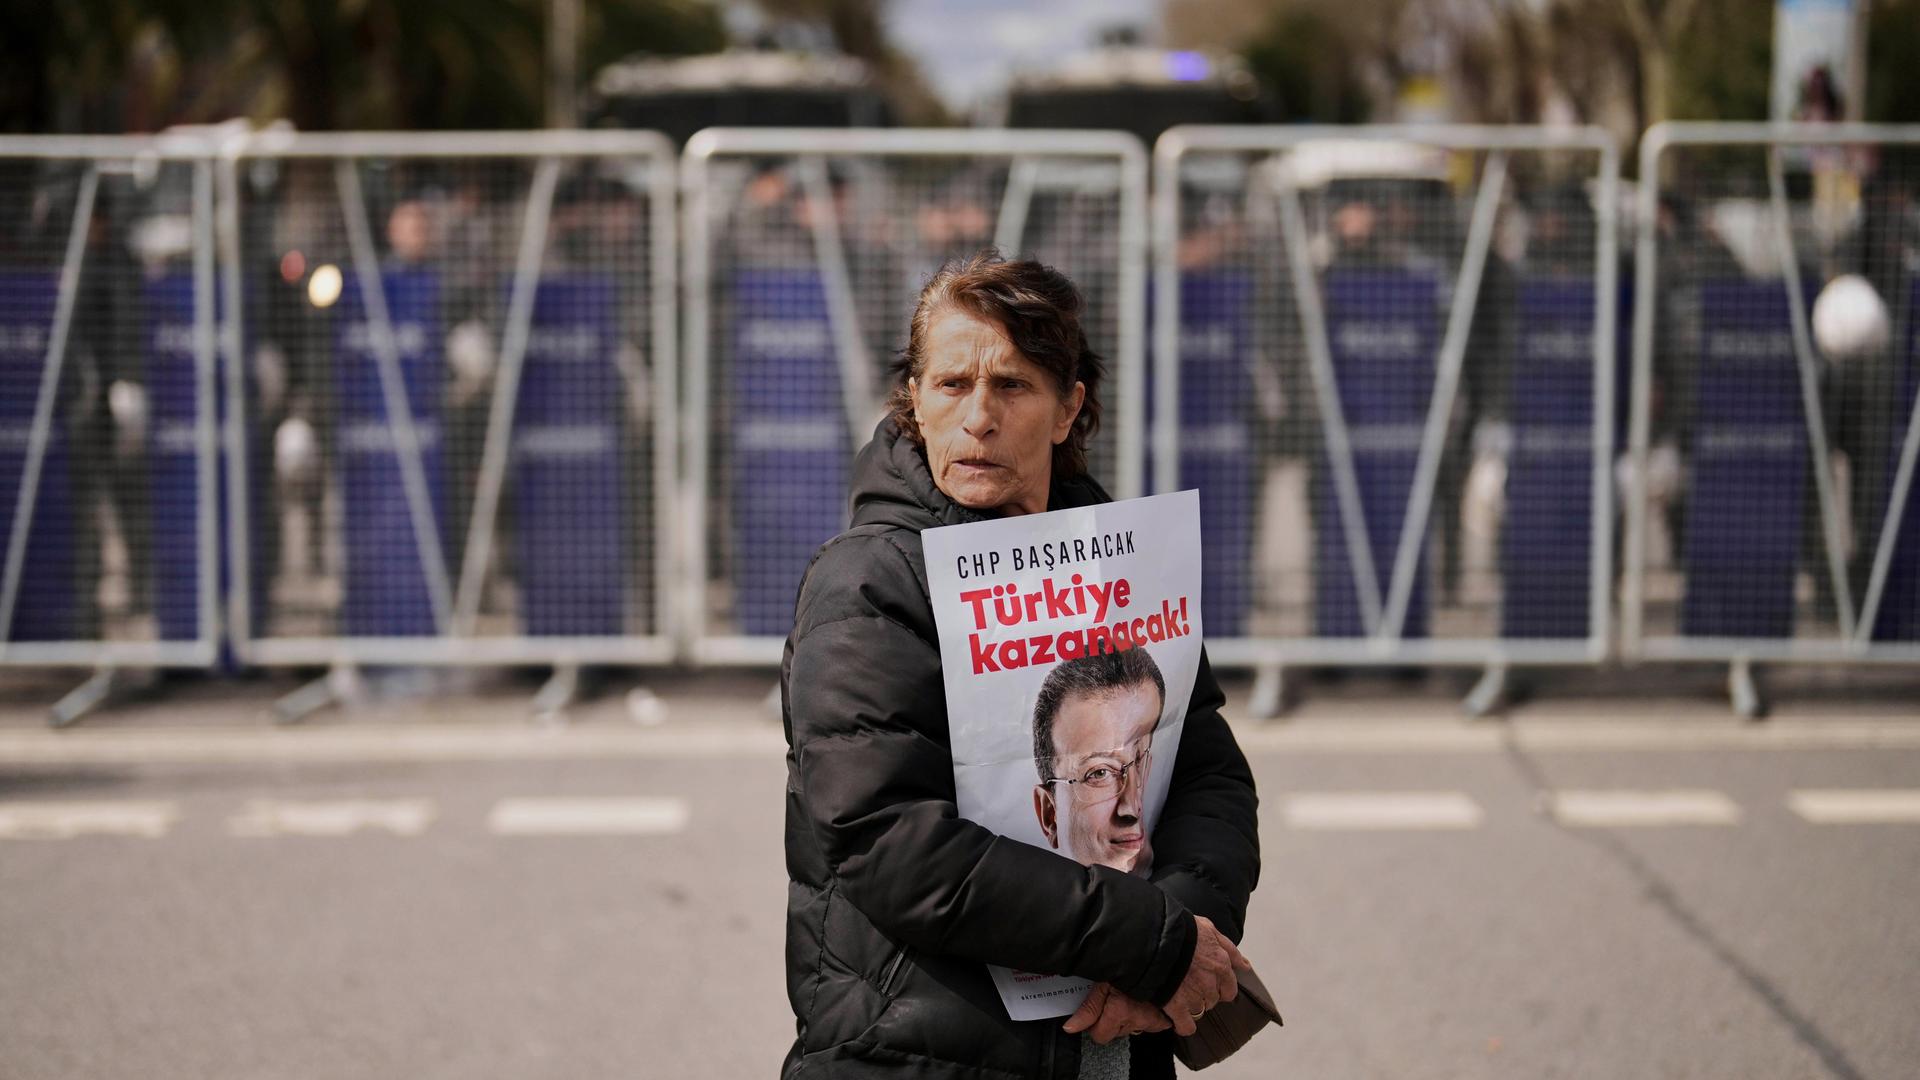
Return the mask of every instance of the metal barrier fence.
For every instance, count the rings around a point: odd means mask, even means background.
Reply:
[[[1586,664],[1608,657],[1615,546],[1623,548],[1621,652],[1631,661],[1731,661],[1736,700],[1752,706],[1749,661],[1920,662],[1920,128],[1669,124],[1643,140],[1632,296],[1617,286],[1617,155],[1601,132],[1489,128],[1175,128],[1156,146],[1149,283],[1145,155],[1126,135],[1081,132],[708,130],[679,155],[649,132],[497,134],[0,139],[0,666],[211,666],[228,634],[242,664],[773,663],[806,558],[844,523],[848,462],[875,422],[918,286],[942,260],[992,245],[1060,265],[1089,295],[1089,336],[1111,363],[1108,421],[1093,467],[1114,493],[1201,488],[1209,645],[1221,665],[1382,664]],[[1612,408],[1630,373],[1614,361],[1621,315],[1634,317],[1630,434]],[[1624,538],[1613,531],[1614,492],[1628,505]]]
[[[987,247],[1034,256],[1066,272],[1084,291],[1091,346],[1108,360],[1107,429],[1097,441],[1091,468],[1119,498],[1141,492],[1143,314],[1146,160],[1136,139],[1110,132],[711,129],[689,140],[682,162],[686,248],[689,415],[686,606],[691,657],[702,663],[774,663],[789,626],[800,577],[814,549],[845,527],[850,459],[881,417],[891,361],[903,346],[918,288],[943,260]]]
[[[1628,659],[1732,661],[1735,696],[1749,710],[1755,701],[1745,665],[1754,660],[1920,661],[1920,500],[1913,493],[1920,423],[1920,126],[1665,124],[1651,130],[1641,144],[1637,250],[1628,554],[1623,606],[1623,650]]]
[[[229,145],[221,159],[225,334],[232,475],[236,648],[244,662],[261,665],[653,663],[674,657],[667,595],[676,434],[674,154],[654,133],[521,132],[492,135],[292,135],[267,132]]]
[[[0,137],[0,666],[205,667],[215,663],[219,625],[213,177],[201,143],[168,138]]]
[[[1198,487],[1202,497],[1205,624],[1214,661],[1276,669],[1281,664],[1486,664],[1497,679],[1508,663],[1592,664],[1607,654],[1615,349],[1617,154],[1602,131],[1436,127],[1173,128],[1155,147],[1154,405],[1152,455],[1155,490]]]

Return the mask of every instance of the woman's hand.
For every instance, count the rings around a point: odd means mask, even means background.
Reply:
[[[1168,1017],[1154,1006],[1133,998],[1103,982],[1094,985],[1083,1003],[1064,1025],[1064,1030],[1070,1034],[1087,1031],[1096,1043],[1104,1045],[1119,1037],[1166,1030],[1171,1024]]]
[[[1198,939],[1188,972],[1174,995],[1163,1008],[1177,1035],[1189,1036],[1197,1029],[1197,1019],[1220,1002],[1234,1000],[1238,991],[1236,969],[1250,969],[1251,965],[1227,936],[1216,929],[1209,919],[1196,915]]]

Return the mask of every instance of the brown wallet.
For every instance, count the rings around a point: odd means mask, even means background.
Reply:
[[[1246,1044],[1254,1035],[1268,1024],[1281,1025],[1282,1019],[1269,992],[1251,968],[1236,972],[1239,993],[1232,1001],[1220,1003],[1196,1020],[1197,1029],[1193,1035],[1173,1038],[1175,1056],[1189,1069],[1200,1070],[1225,1059]]]

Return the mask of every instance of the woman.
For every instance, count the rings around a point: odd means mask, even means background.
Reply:
[[[1218,710],[1224,699],[1203,657],[1164,808],[1152,838],[1156,855],[1150,879],[1092,866],[993,833],[957,816],[941,665],[920,540],[923,528],[1109,501],[1086,470],[1086,443],[1099,424],[1102,363],[1086,344],[1080,294],[1062,274],[1036,263],[983,255],[941,268],[920,294],[889,415],[854,464],[852,527],[820,549],[804,578],[783,664],[782,695],[787,742],[788,986],[799,1035],[784,1064],[783,1077],[1172,1077],[1169,1030],[1189,1034],[1203,1011],[1233,996],[1238,938],[1259,862],[1252,774]],[[1068,1021],[1011,1022],[986,970],[989,963],[1095,980],[1094,992]]]

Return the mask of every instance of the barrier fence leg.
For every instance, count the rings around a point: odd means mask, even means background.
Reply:
[[[1737,715],[1749,720],[1763,719],[1766,714],[1766,705],[1759,693],[1754,677],[1749,657],[1743,654],[1733,657],[1729,673],[1729,692],[1732,708]]]
[[[1250,695],[1249,712],[1255,719],[1268,720],[1280,717],[1286,710],[1286,688],[1283,665],[1276,663],[1264,663],[1256,668],[1255,679]]]
[[[275,704],[271,713],[276,724],[287,725],[298,723],[318,712],[336,705],[357,703],[365,696],[358,668],[348,662],[341,661],[335,664],[325,675],[282,697]]]
[[[565,710],[580,697],[581,681],[581,667],[575,662],[563,662],[555,665],[551,676],[534,697],[531,707],[534,718],[541,723],[560,724],[565,722]]]
[[[1503,709],[1509,703],[1508,666],[1503,660],[1489,663],[1480,679],[1464,699],[1462,705],[1463,710],[1468,716],[1478,718],[1487,716]]]
[[[50,708],[48,720],[51,727],[60,728],[71,726],[90,713],[129,691],[146,689],[158,681],[158,673],[151,670],[130,671],[113,667],[102,667],[80,685],[65,695]]]
[[[655,692],[645,686],[631,688],[625,697],[625,707],[629,720],[640,726],[647,727],[656,726],[666,722],[669,714],[668,706]]]

